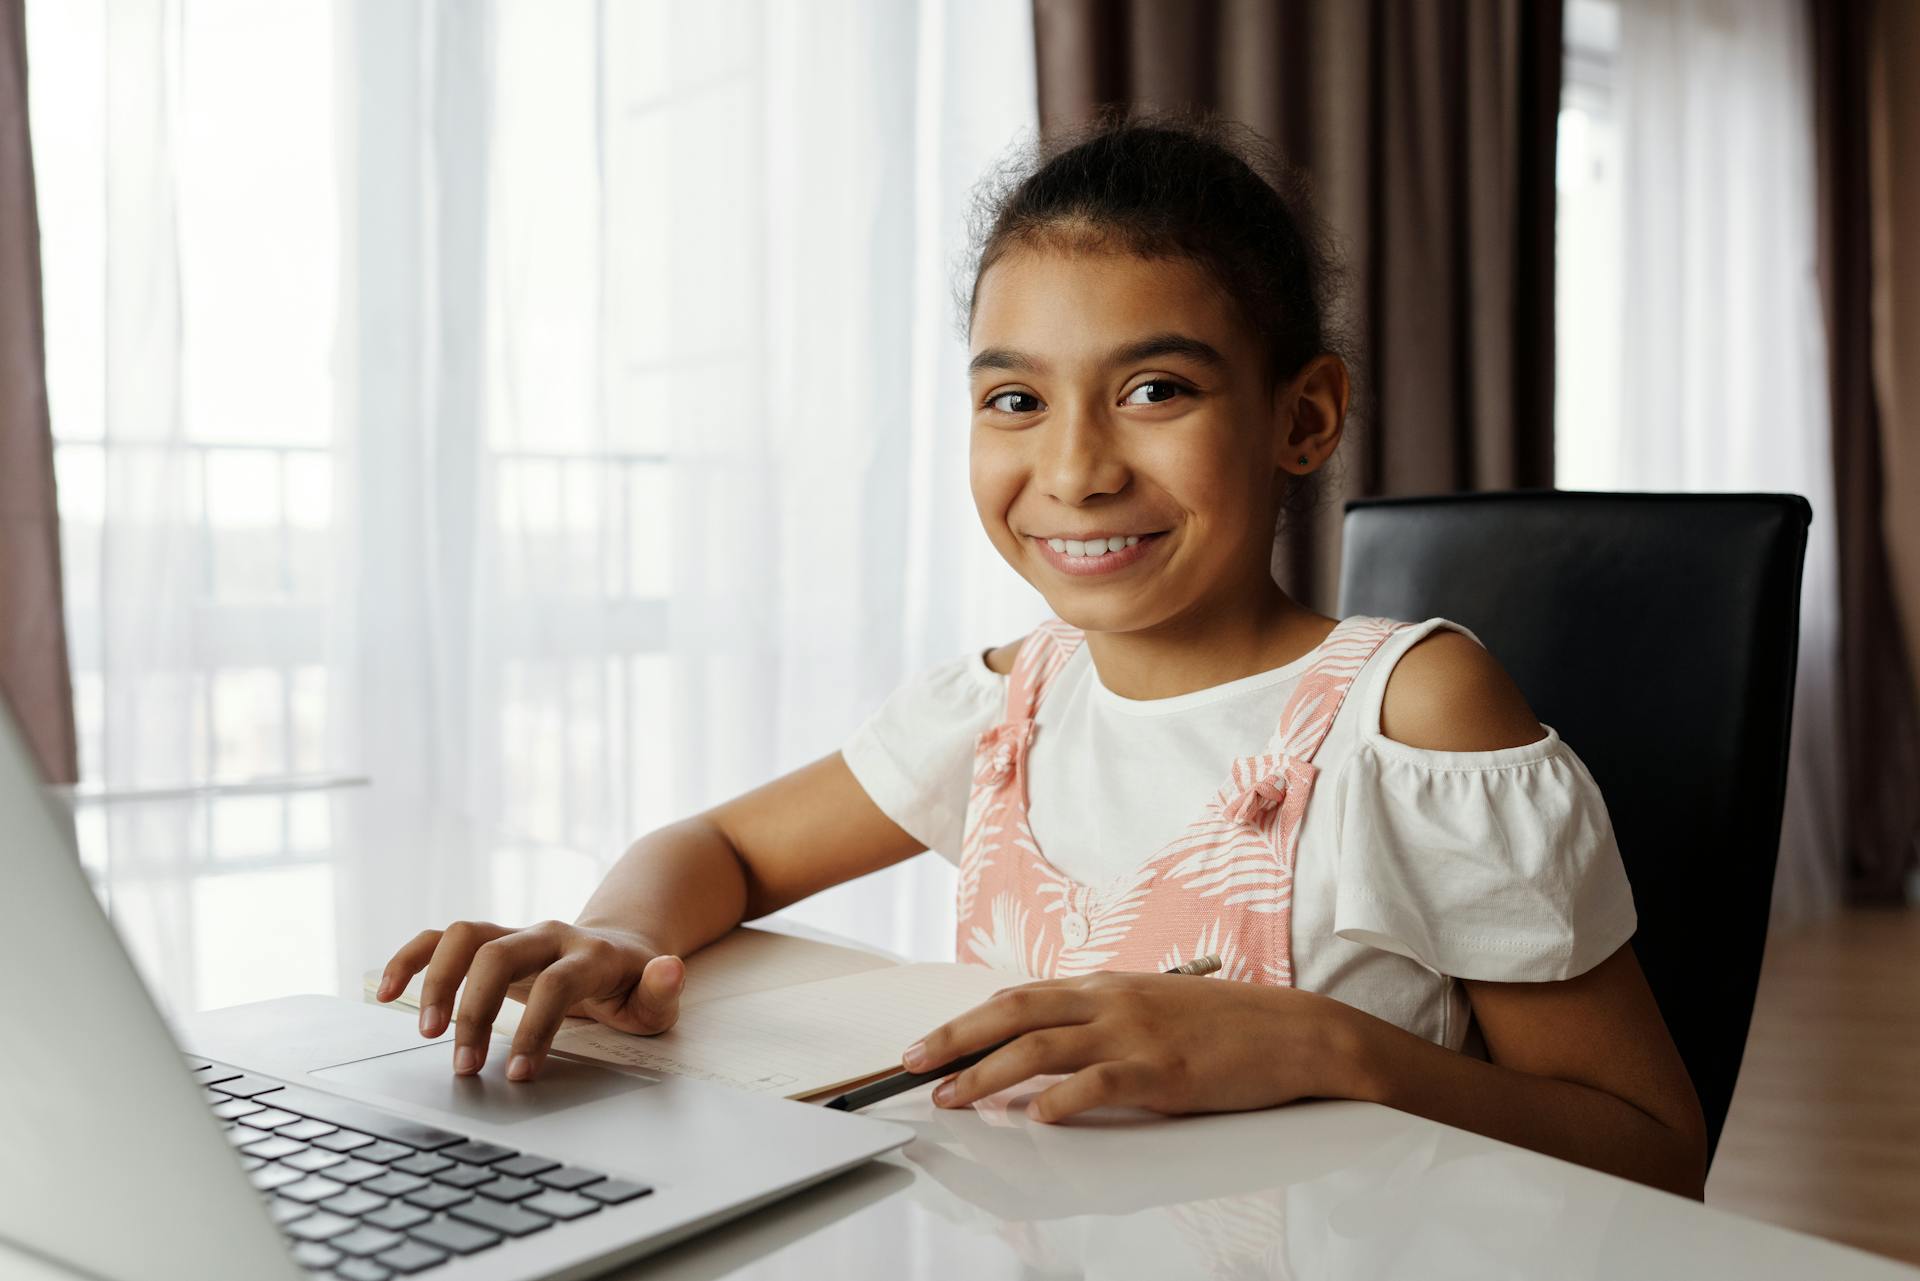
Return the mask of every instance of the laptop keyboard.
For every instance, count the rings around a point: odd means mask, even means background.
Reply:
[[[318,1276],[346,1281],[380,1281],[419,1274],[513,1238],[531,1235],[648,1195],[653,1188],[461,1135],[342,1098],[264,1078],[206,1059],[188,1055],[188,1063],[274,1221],[288,1240],[295,1260]]]

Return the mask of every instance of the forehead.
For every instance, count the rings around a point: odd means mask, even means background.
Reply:
[[[1233,359],[1247,354],[1247,338],[1239,327],[1233,301],[1202,266],[1186,258],[1149,258],[1125,252],[1024,248],[1007,253],[983,275],[975,295],[969,348],[976,353],[987,347],[1009,347],[1051,363],[1094,359],[1141,335],[1174,331],[1202,339]]]

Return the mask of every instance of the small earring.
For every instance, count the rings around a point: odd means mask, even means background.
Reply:
[[[1298,460],[1299,465],[1306,466],[1309,462],[1309,456],[1303,453]]]

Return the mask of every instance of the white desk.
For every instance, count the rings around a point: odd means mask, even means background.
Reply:
[[[1920,1271],[1369,1104],[1320,1102],[1256,1113],[1162,1120],[1146,1118],[1047,1127],[1026,1121],[1018,1102],[955,1114],[933,1108],[924,1090],[882,1104],[870,1113],[910,1124],[919,1136],[901,1151],[612,1275],[673,1281],[872,1278],[1300,1278],[1717,1278],[1917,1281]],[[0,1277],[34,1281],[73,1281],[69,1275],[0,1248]]]

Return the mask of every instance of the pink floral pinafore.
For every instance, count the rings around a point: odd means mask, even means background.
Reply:
[[[1312,762],[1355,676],[1384,641],[1406,623],[1358,616],[1341,621],[1316,650],[1264,751],[1234,760],[1224,783],[1193,824],[1145,862],[1102,885],[1082,884],[1052,867],[1038,847],[1028,821],[1027,763],[1041,697],[1083,640],[1083,633],[1054,618],[1036,629],[1021,648],[1010,676],[1005,718],[979,736],[959,866],[956,958],[1035,978],[1069,977],[1099,970],[1158,972],[1207,954],[1221,957],[1221,978],[1291,986],[1293,976],[1290,933],[1293,872],[1302,823],[1318,769]]]

